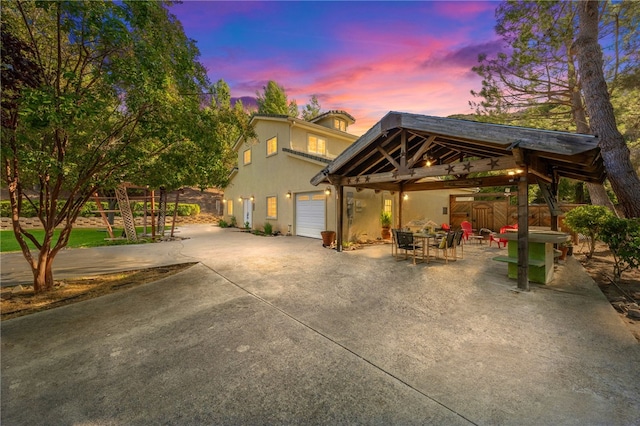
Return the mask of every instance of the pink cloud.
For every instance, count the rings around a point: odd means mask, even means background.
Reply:
[[[490,11],[494,11],[498,5],[498,2],[492,1],[441,1],[439,2],[434,2],[433,7],[436,12],[445,17],[460,20],[473,18],[480,14]]]

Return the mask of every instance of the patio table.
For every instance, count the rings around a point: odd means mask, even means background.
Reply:
[[[420,239],[422,246],[422,260],[429,263],[429,244],[431,239],[436,239],[438,235],[432,234],[419,232],[417,233],[413,233],[414,239]],[[425,252],[425,245],[426,247],[426,255]]]

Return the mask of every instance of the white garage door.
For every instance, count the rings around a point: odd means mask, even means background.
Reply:
[[[321,192],[317,193],[310,193],[298,194],[296,197],[296,235],[321,239],[321,231],[325,231],[325,210],[326,196]]]

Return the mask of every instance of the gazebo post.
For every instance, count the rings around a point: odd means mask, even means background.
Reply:
[[[403,186],[401,183],[400,188],[399,194],[398,211],[398,229],[402,228],[403,219],[403,214],[404,194]]]
[[[522,175],[518,179],[518,233],[518,270],[517,285],[519,289],[529,291],[528,268],[528,258],[529,254],[528,239],[529,235],[528,228],[528,169],[525,165]]]

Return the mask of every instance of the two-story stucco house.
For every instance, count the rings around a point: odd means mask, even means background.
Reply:
[[[238,142],[235,146],[238,162],[232,173],[229,185],[225,188],[224,201],[224,219],[228,222],[235,216],[237,226],[263,230],[265,223],[271,223],[273,230],[281,233],[320,239],[322,230],[336,231],[337,222],[336,195],[334,186],[316,187],[309,181],[359,137],[347,132],[348,126],[356,121],[351,115],[343,111],[328,111],[309,122],[283,115],[255,115],[251,121],[257,137],[250,143]],[[383,210],[391,212],[395,223],[399,194],[387,191],[362,190],[346,187],[344,197],[344,224],[343,234],[346,240],[374,240],[381,238],[380,214]],[[428,193],[412,194],[411,202],[404,201],[403,215],[407,220],[428,218],[439,223],[448,221],[449,191],[432,191]]]
[[[234,148],[238,156],[238,166],[233,170],[229,185],[225,189],[225,219],[235,217],[240,228],[246,224],[253,229],[262,229],[267,222],[271,223],[274,231],[294,235],[320,238],[320,231],[335,228],[336,218],[335,197],[332,188],[319,188],[310,184],[310,179],[359,137],[347,133],[347,127],[355,121],[353,117],[344,111],[329,111],[309,122],[283,115],[255,115],[251,122],[258,137],[250,143],[238,142]]]

